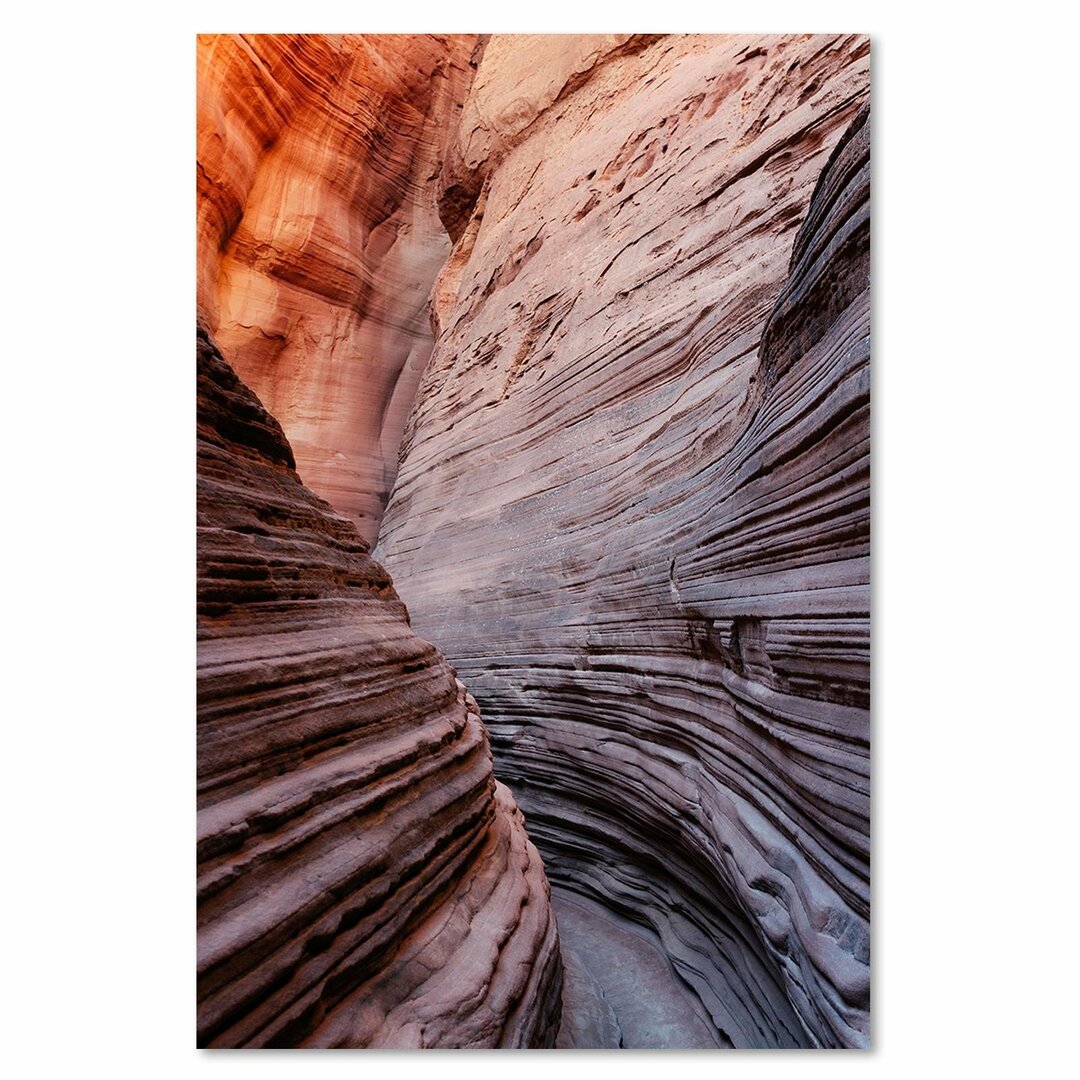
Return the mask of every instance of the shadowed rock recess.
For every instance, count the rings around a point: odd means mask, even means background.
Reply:
[[[560,963],[546,877],[510,794],[493,779],[488,739],[474,703],[441,654],[411,631],[404,606],[353,526],[300,484],[282,431],[200,331],[198,342],[198,1035],[200,1046],[474,1047],[551,1045],[559,1022]]]
[[[200,332],[199,546],[200,1042],[205,1045],[745,1047],[866,1047],[870,1039],[869,759],[869,41],[862,35],[210,36],[199,40],[199,313],[226,357],[296,441],[300,479],[283,432]]]

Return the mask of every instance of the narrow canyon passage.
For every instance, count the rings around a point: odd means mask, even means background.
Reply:
[[[568,1049],[643,1048],[713,1049],[729,1045],[714,1030],[697,997],[686,989],[672,968],[660,943],[646,937],[638,927],[619,919],[610,909],[557,887],[553,888],[553,906],[557,916],[564,973],[562,1026],[555,1046]]]
[[[205,580],[298,582],[286,604],[273,589],[236,622],[252,586],[210,606],[200,707],[202,729],[237,757],[206,773],[207,1040],[263,1045],[533,1045],[570,1047],[866,1047],[869,1029],[869,42],[859,35],[211,36],[200,45],[200,315],[207,341],[254,391],[287,442],[250,497],[253,517],[223,544],[217,506],[205,518],[230,570],[211,560]],[[347,766],[365,765],[373,830],[383,801],[402,824],[392,860],[363,844],[359,877],[335,855],[348,810]],[[278,906],[298,937],[257,946],[244,940],[238,915],[278,879],[291,884],[305,914]],[[336,868],[322,914],[309,921],[308,860]],[[285,770],[276,802],[257,799],[242,778]],[[381,944],[358,961],[357,919]],[[278,985],[272,1008],[252,987]]]

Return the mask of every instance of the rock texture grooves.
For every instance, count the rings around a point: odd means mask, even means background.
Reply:
[[[199,308],[224,355],[285,427],[305,483],[352,519],[368,541],[373,543],[395,473],[402,427],[433,344],[426,302],[434,279],[451,249],[436,206],[443,133],[452,130],[471,77],[476,35],[205,35],[198,39],[198,174]]]
[[[443,170],[441,212],[456,245],[433,293],[438,339],[403,440],[401,465],[378,545],[421,630],[449,655],[483,706],[501,774],[522,805],[553,882],[658,939],[723,1046],[865,1046],[869,1033],[869,445],[868,138],[869,42],[863,37],[490,40]]]
[[[510,794],[493,779],[488,739],[474,702],[443,657],[410,629],[405,608],[353,525],[300,484],[283,432],[200,331],[198,339],[198,1034],[200,1046],[476,1047],[552,1045],[558,1028],[561,971],[547,879]]]

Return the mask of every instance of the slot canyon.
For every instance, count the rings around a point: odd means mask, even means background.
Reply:
[[[200,35],[197,44],[197,596],[198,1044],[203,1047],[867,1048],[870,1036],[870,44],[865,35]]]

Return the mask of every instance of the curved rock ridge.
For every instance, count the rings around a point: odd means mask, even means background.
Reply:
[[[364,538],[373,543],[393,479],[403,424],[434,342],[426,304],[435,277],[451,250],[436,206],[444,133],[452,130],[470,80],[476,35],[206,35],[199,38],[197,135],[199,310],[225,356],[283,424],[305,483],[355,522]]]
[[[494,779],[488,739],[474,700],[444,658],[410,629],[406,609],[352,524],[301,485],[282,430],[199,330],[198,358],[198,1042],[207,1047],[524,1047],[553,1045],[559,1024],[561,969],[549,885],[514,800]]]
[[[401,464],[376,551],[393,573],[418,628],[447,653],[483,706],[500,776],[515,792],[553,882],[652,934],[710,1019],[719,1046],[866,1046],[869,1026],[869,420],[868,144],[869,40],[860,36],[687,37],[610,50],[569,87],[517,108],[513,136],[490,168],[451,151],[442,184],[459,168],[482,178],[474,200],[458,198],[457,243],[433,294],[439,336],[404,435]],[[513,64],[490,69],[492,38],[475,80],[491,99],[515,100]],[[465,124],[455,146],[480,138]]]

